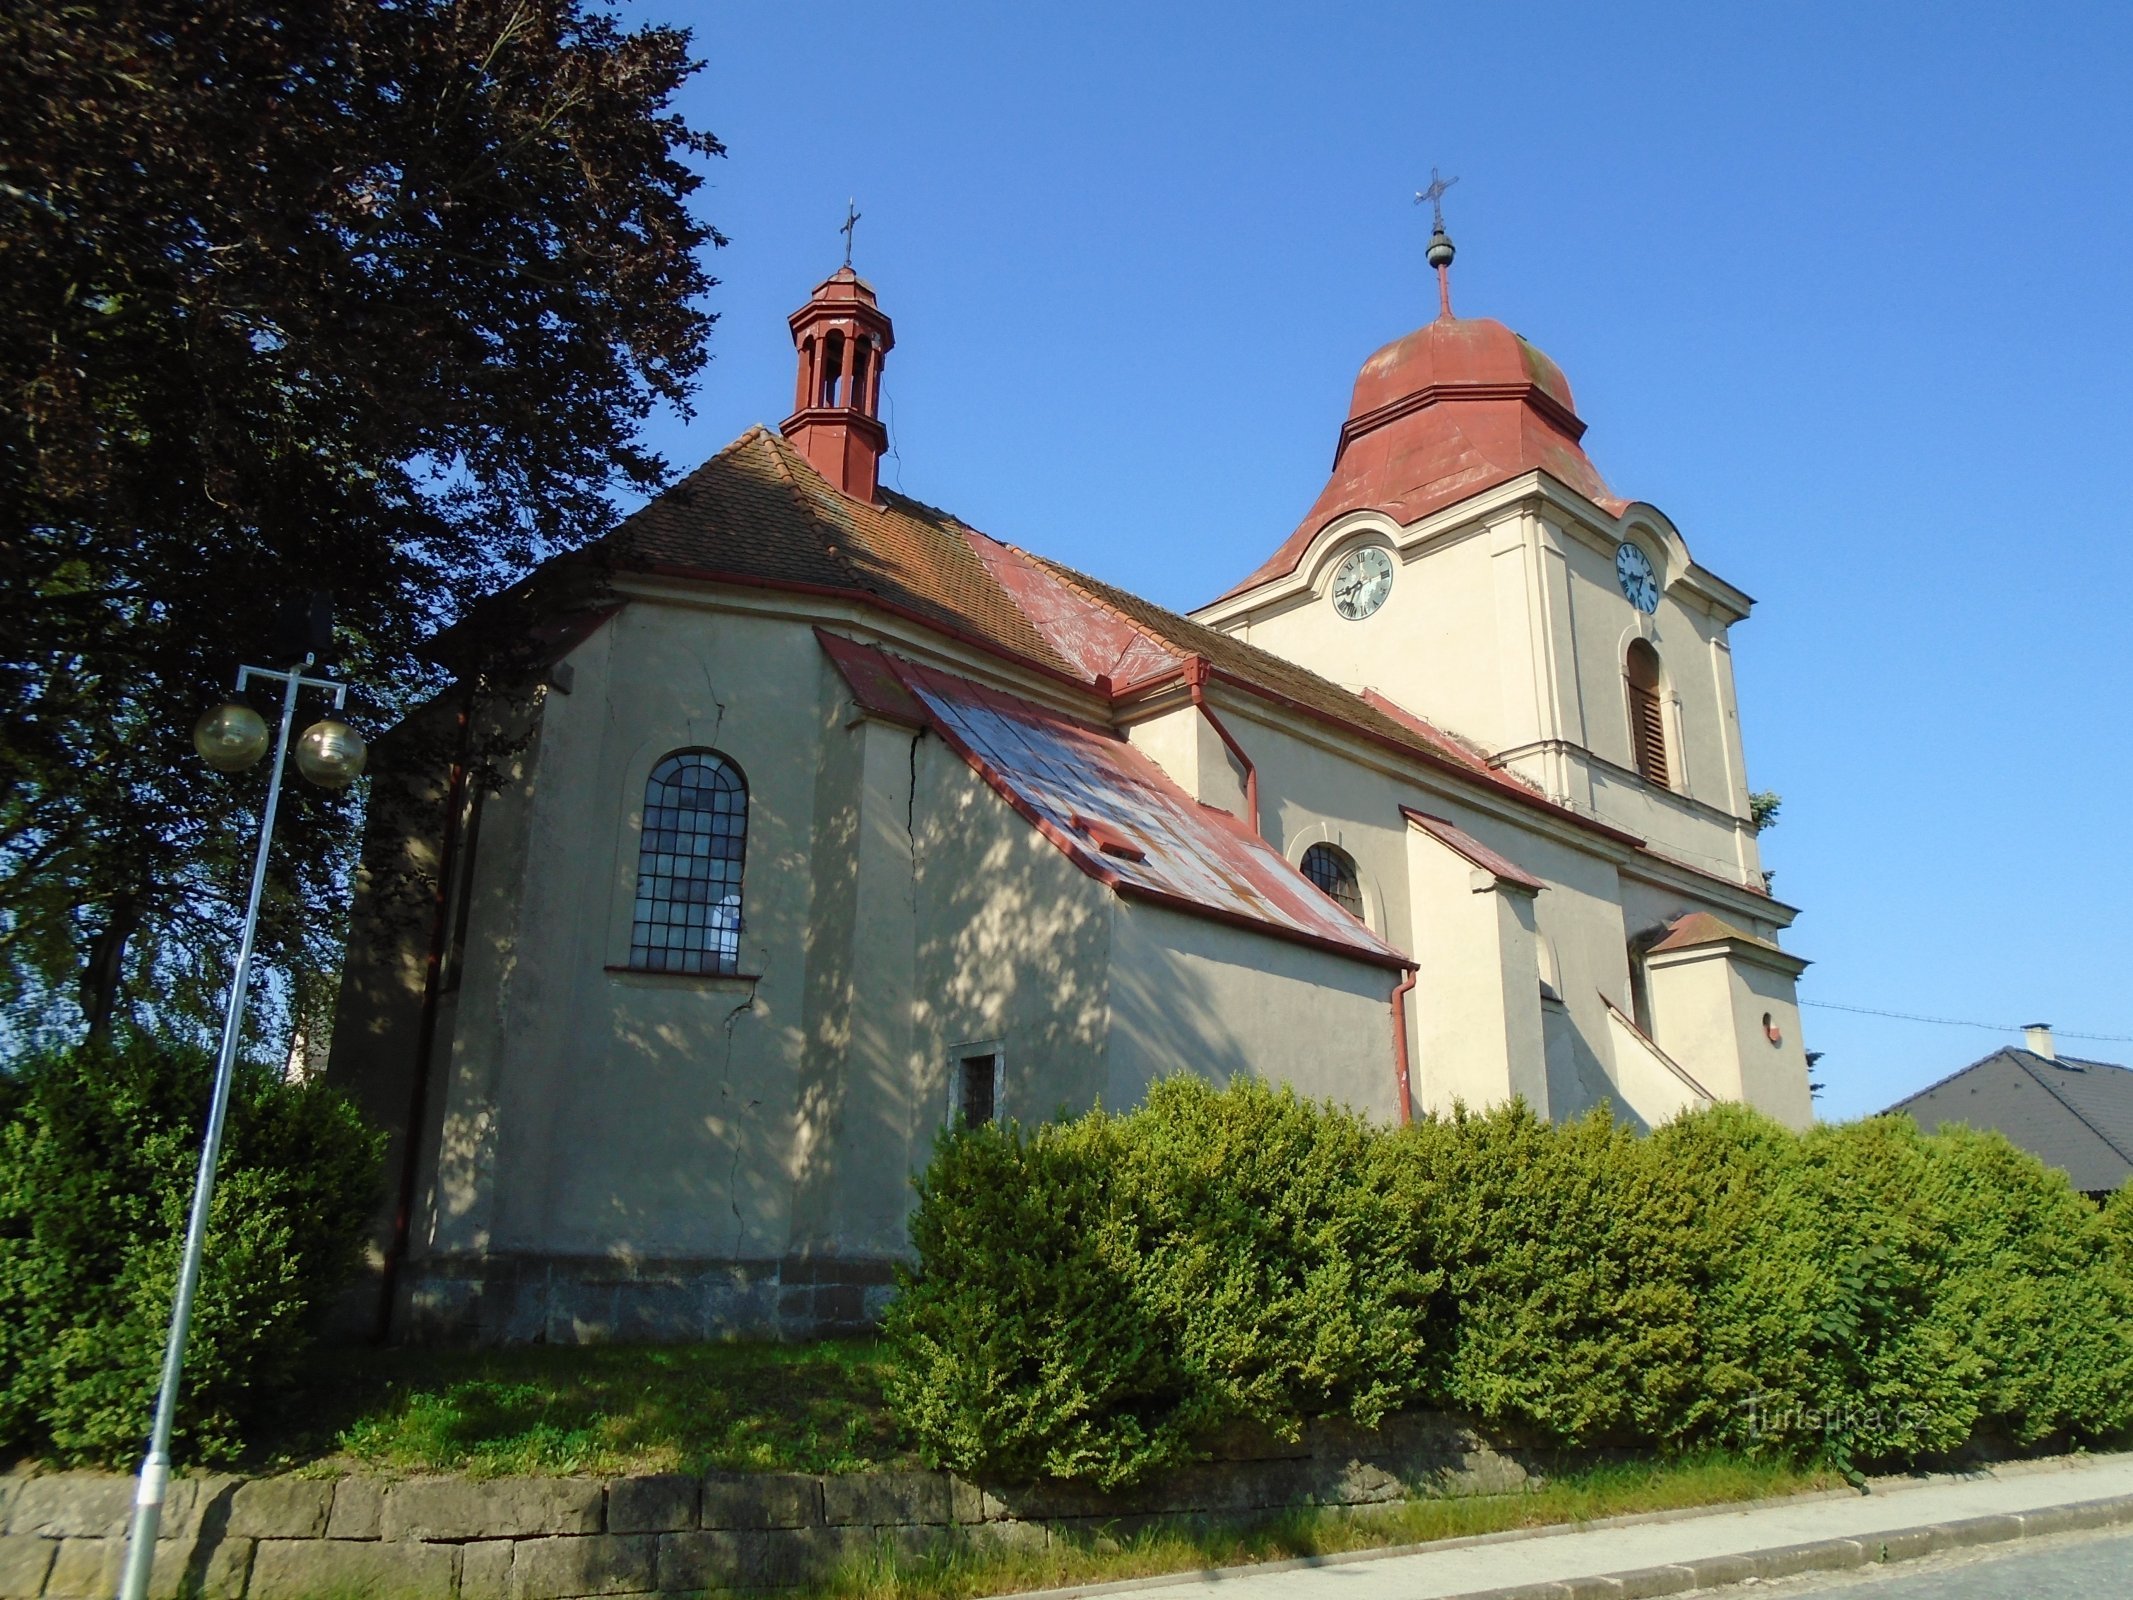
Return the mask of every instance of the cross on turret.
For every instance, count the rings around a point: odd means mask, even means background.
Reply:
[[[1427,251],[1427,261],[1437,272],[1439,278],[1441,317],[1448,320],[1452,317],[1448,272],[1456,251],[1445,229],[1441,205],[1442,197],[1448,189],[1459,181],[1457,175],[1446,180],[1433,165],[1431,185],[1415,194],[1415,204],[1430,203],[1433,211],[1433,231]]]

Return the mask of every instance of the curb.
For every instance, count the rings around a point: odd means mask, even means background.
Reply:
[[[1638,1600],[1745,1582],[1906,1561],[1949,1550],[2017,1542],[2076,1531],[2133,1524],[2133,1495],[2123,1495],[2018,1513],[1993,1514],[1851,1538],[1836,1538],[1598,1575],[1463,1592],[1443,1600]]]
[[[1459,1592],[1440,1600],[1639,1600],[1744,1582],[1917,1559],[1946,1550],[1988,1546],[2133,1523],[2133,1494],[2122,1494],[2014,1513],[1997,1513],[1901,1528],[1854,1538],[1833,1538],[1602,1574]],[[1745,1501],[1619,1515],[1580,1523],[1503,1530],[1499,1532],[1216,1569],[1206,1569],[1017,1592],[1007,1600],[1079,1600],[1230,1578],[1278,1574],[1537,1539],[1579,1529],[1648,1525],[1695,1519],[1709,1514],[1856,1497],[1857,1490],[1839,1489]],[[1921,1476],[1952,1480],[2006,1472],[1903,1475],[1871,1480],[1879,1484],[1916,1484]],[[2065,1464],[2066,1457],[2034,1462],[2004,1464],[2023,1475]]]

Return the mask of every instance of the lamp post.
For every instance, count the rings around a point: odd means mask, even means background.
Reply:
[[[244,666],[235,683],[240,694],[254,679],[283,685],[281,714],[258,838],[240,946],[227,1004],[207,1126],[200,1158],[149,1447],[140,1472],[119,1600],[145,1600],[171,1466],[170,1447],[188,1332],[201,1269],[207,1225],[241,1029],[245,997],[282,778],[299,691],[306,687],[329,692],[336,712],[345,708],[346,685],[331,679],[304,676],[317,658],[307,654],[300,665],[283,670]],[[207,712],[194,729],[194,745],[206,763],[219,772],[239,772],[256,763],[267,747],[267,724],[252,708],[233,699]],[[351,727],[330,715],[309,727],[297,741],[297,766],[307,779],[330,790],[344,787],[362,771],[366,747]]]

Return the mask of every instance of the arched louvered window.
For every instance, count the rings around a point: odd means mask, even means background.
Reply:
[[[1664,727],[1660,658],[1653,646],[1639,638],[1630,643],[1625,660],[1625,676],[1633,752],[1637,771],[1650,782],[1662,786],[1670,786],[1669,766]]]
[[[718,753],[699,750],[672,753],[654,766],[646,785],[630,958],[631,967],[644,971],[718,975],[736,973],[742,917],[742,882],[747,823],[747,790],[740,769]]]
[[[1353,858],[1336,846],[1320,842],[1309,847],[1302,858],[1302,871],[1315,885],[1358,920],[1363,918],[1363,906],[1357,866]]]

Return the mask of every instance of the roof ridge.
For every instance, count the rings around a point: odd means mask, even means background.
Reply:
[[[2105,1145],[2124,1160],[2133,1163],[2133,1152],[2120,1145],[2117,1140],[2099,1126],[2031,1064],[2033,1053],[2008,1046],[2006,1052],[2013,1055],[2024,1071]]]
[[[1087,577],[1076,570],[1005,541],[997,541],[1015,554],[1044,568],[1066,587],[1087,602],[1100,608],[1123,624],[1141,639],[1168,655],[1177,654],[1178,644],[1152,629],[1109,599],[1094,586],[1099,581]],[[981,537],[993,537],[973,529]]]
[[[822,536],[827,522],[822,507],[800,480],[795,463],[820,480],[820,474],[782,437],[758,422],[742,439],[759,432],[765,437],[771,459],[800,513],[815,530],[824,553],[847,576],[854,588],[865,594],[878,595],[878,590],[864,578],[836,539]]]

